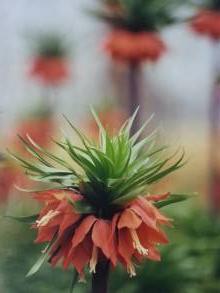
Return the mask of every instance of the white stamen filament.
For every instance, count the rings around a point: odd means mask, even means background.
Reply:
[[[52,219],[61,213],[59,211],[55,211],[51,210],[39,220],[36,221],[37,227],[41,227],[47,225],[51,219]]]
[[[96,273],[96,267],[98,259],[98,250],[96,246],[94,246],[93,245],[92,256],[89,263],[90,271],[90,273]]]
[[[86,283],[86,280],[84,275],[79,275],[79,277],[78,282],[81,283]]]
[[[127,271],[129,275],[130,279],[131,278],[136,276],[136,272],[133,264],[132,263],[128,263],[130,264],[127,264]]]
[[[136,231],[134,229],[130,229],[131,236],[133,241],[133,247],[137,250],[139,254],[144,255],[148,255],[148,249],[144,248],[141,244]]]

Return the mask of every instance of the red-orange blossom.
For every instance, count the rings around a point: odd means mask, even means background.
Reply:
[[[45,205],[41,212],[39,217],[34,226],[38,231],[37,243],[52,241],[57,232],[57,238],[50,253],[50,262],[54,267],[61,259],[64,268],[73,265],[81,276],[86,265],[89,265],[90,272],[96,273],[96,266],[100,258],[105,258],[110,261],[113,268],[119,263],[125,266],[130,276],[135,276],[135,268],[132,262],[141,262],[144,258],[156,261],[160,261],[160,254],[156,247],[159,244],[166,244],[168,240],[165,234],[160,228],[161,225],[170,225],[170,219],[161,214],[157,208],[153,206],[152,201],[162,199],[164,195],[158,198],[158,196],[140,197],[132,201],[118,211],[110,219],[103,219],[91,214],[84,216],[79,214],[74,208],[70,201],[78,201],[83,200],[83,197],[71,191],[59,190],[52,190],[39,193],[34,197]]]

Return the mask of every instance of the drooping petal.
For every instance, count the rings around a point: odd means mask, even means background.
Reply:
[[[57,264],[57,262],[63,258],[66,258],[68,254],[71,247],[71,242],[69,241],[63,241],[61,246],[58,246],[56,249],[58,250],[54,252],[53,253],[51,257],[50,262],[53,267]]]
[[[120,217],[120,214],[118,213],[114,215],[112,220],[111,223],[111,228],[112,226],[111,231],[111,236],[114,237],[115,232],[116,234],[116,229],[119,217]]]
[[[116,214],[115,214],[111,222],[111,233],[110,246],[112,250],[111,251],[110,259],[112,263],[113,266],[116,266],[118,260],[117,245],[117,226],[118,220],[120,216],[120,214],[118,213]]]
[[[154,218],[155,218],[155,208],[150,201],[147,200],[143,197],[139,197],[136,201],[136,202],[145,212],[149,217]]]
[[[118,231],[118,251],[121,256],[125,261],[126,263],[130,263],[132,255],[133,255],[134,251],[134,249],[131,237],[128,229],[124,228]]]
[[[138,233],[141,243],[143,243],[144,247],[147,247],[149,243],[154,243],[167,244],[169,241],[166,235],[163,231],[159,230],[157,231],[154,229],[152,229],[147,226],[143,223],[138,229]]]
[[[161,213],[157,208],[154,208],[157,220],[158,223],[161,224],[166,225],[170,227],[174,226],[172,224],[172,219],[168,218]]]
[[[39,243],[48,242],[52,240],[54,236],[57,231],[57,227],[40,227],[38,231],[38,235],[36,239],[35,238],[35,243]]]
[[[142,219],[138,216],[130,209],[127,209],[123,211],[120,217],[117,225],[118,229],[124,228],[126,227],[132,229],[137,229],[140,225],[142,223]]]
[[[70,226],[74,224],[80,219],[80,215],[78,214],[72,213],[68,213],[70,214],[65,214],[61,223],[59,227],[59,231],[58,235],[61,235],[65,230],[66,229]]]
[[[153,229],[158,230],[156,223],[156,219],[154,215],[153,216],[146,212],[146,210],[139,205],[140,204],[134,203],[130,208],[139,216],[142,218],[143,222],[147,225]]]
[[[161,259],[160,252],[154,247],[152,246],[148,248],[148,253],[147,258],[154,261],[160,261]]]
[[[71,257],[71,261],[73,265],[76,269],[79,274],[81,275],[85,266],[87,265],[91,257],[91,251],[89,251],[87,246],[87,242],[83,242],[75,248],[73,255]]]
[[[111,244],[111,225],[110,221],[100,219],[96,221],[92,230],[92,239],[94,244],[101,249],[105,256],[108,258],[110,257],[112,249]]]
[[[72,239],[72,248],[76,247],[76,246],[83,241],[87,234],[89,232],[93,225],[97,220],[97,218],[92,215],[89,216],[87,216],[79,225],[76,229]]]

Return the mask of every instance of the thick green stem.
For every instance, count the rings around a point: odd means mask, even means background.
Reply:
[[[139,105],[141,107],[140,108],[138,112],[132,128],[132,134],[133,134],[140,128],[141,122],[141,108],[142,104],[140,88],[140,65],[141,64],[133,62],[129,64],[128,81],[128,103],[127,101],[128,107],[128,113],[131,117]]]
[[[216,82],[211,101],[210,105],[210,198],[211,210],[214,215],[219,214],[220,208],[220,171],[218,166],[219,158],[219,147],[220,128],[219,124],[220,118],[220,114],[219,110],[220,104],[220,86],[219,82]]]
[[[108,287],[109,269],[109,265],[110,267],[109,261],[105,260],[103,260],[98,263],[96,267],[96,273],[92,275],[92,289],[91,293],[107,293],[108,291]]]

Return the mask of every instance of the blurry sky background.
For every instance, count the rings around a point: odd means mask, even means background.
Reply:
[[[101,42],[105,27],[85,13],[85,9],[94,5],[95,1],[87,0],[56,0],[39,0],[35,1],[21,0],[16,1],[8,0],[0,0],[0,37],[1,41],[0,52],[0,95],[1,123],[7,123],[26,107],[30,107],[39,97],[35,90],[35,83],[27,79],[26,75],[28,58],[30,51],[30,42],[29,37],[32,32],[47,31],[57,31],[64,35],[71,45],[72,79],[64,89],[60,90],[60,95],[56,109],[59,112],[69,113],[77,108],[76,116],[80,115],[89,104],[93,104],[101,100],[104,95],[113,95],[107,76],[109,64],[107,57],[102,53]],[[183,24],[163,30],[163,36],[169,47],[168,53],[161,59],[157,65],[149,68],[145,65],[145,70],[149,70],[148,78],[154,94],[165,100],[168,108],[175,109],[175,115],[188,119],[203,119],[207,109],[207,103],[213,79],[212,73],[212,44],[207,39],[196,36]]]

